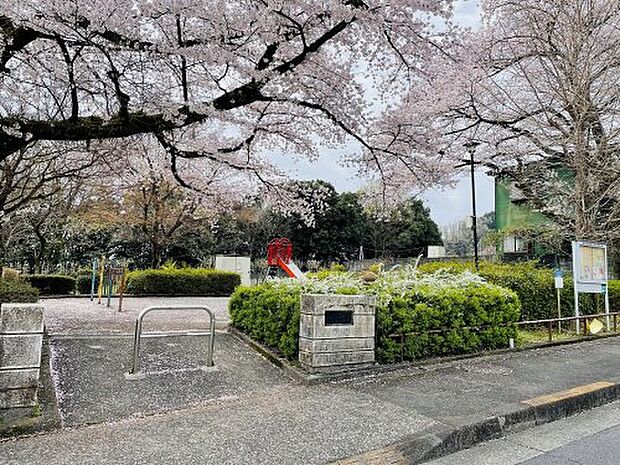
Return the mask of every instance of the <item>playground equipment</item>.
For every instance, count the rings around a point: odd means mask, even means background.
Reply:
[[[268,276],[275,276],[278,268],[284,270],[289,277],[298,279],[303,282],[306,278],[304,274],[292,260],[293,249],[291,241],[287,238],[277,238],[270,241],[268,245],[267,258],[269,269]]]
[[[107,301],[107,307],[111,307],[112,294],[118,294],[119,300],[118,312],[122,311],[123,298],[126,286],[127,276],[128,271],[126,263],[121,264],[113,262],[111,259],[107,260],[103,255],[100,259],[94,259],[92,268],[90,301],[94,301],[96,287],[97,289],[98,304],[102,304],[105,296]]]

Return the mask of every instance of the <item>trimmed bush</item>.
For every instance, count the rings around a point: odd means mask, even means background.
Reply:
[[[301,287],[293,288],[268,282],[257,286],[241,286],[233,293],[229,305],[230,314],[233,325],[257,341],[277,350],[290,360],[297,358],[298,349]]]
[[[471,284],[460,288],[434,288],[426,286],[419,289],[414,289],[394,298],[385,306],[379,305],[377,309],[377,360],[382,363],[392,363],[403,360],[409,361],[421,358],[472,353],[506,347],[510,338],[516,338],[517,328],[513,323],[518,322],[520,315],[520,306],[518,298],[514,292],[492,285]],[[400,338],[390,336],[404,334],[404,348],[400,342]]]
[[[537,320],[557,317],[557,300],[552,269],[539,267],[536,261],[514,263],[501,263],[481,262],[479,274],[490,283],[513,290],[519,297],[522,307],[522,320]],[[476,271],[472,262],[429,262],[420,266],[419,270],[424,273],[432,273],[442,269],[454,273],[460,273],[464,271]],[[562,316],[567,317],[574,316],[574,300],[572,276],[566,276],[564,280],[564,287],[561,291],[561,302]],[[604,313],[604,300],[602,295],[590,294],[580,294],[580,309],[582,314]],[[610,307],[611,311],[620,311],[620,281],[609,281]]]
[[[232,294],[236,287],[240,285],[240,275],[236,273],[209,269],[197,269],[186,268],[182,269],[153,269],[129,272],[127,280],[127,293],[135,295],[187,295],[210,296],[228,296]]]
[[[516,336],[515,322],[520,318],[520,306],[518,298],[514,292],[467,277],[450,281],[443,278],[434,283],[433,279],[418,282],[408,274],[393,276],[385,274],[372,284],[366,286],[357,278],[353,279],[350,274],[332,278],[331,287],[326,284],[326,279],[311,279],[302,285],[296,282],[287,280],[268,282],[257,286],[237,288],[229,304],[229,310],[233,325],[254,339],[278,351],[291,360],[295,360],[298,352],[300,297],[302,293],[330,292],[339,294],[370,293],[377,296],[377,360],[382,363],[393,363],[401,360],[412,360],[425,357],[462,354],[508,346],[508,338]],[[401,345],[399,334],[417,333],[404,337],[405,345]]]
[[[70,276],[58,275],[24,275],[21,277],[34,288],[38,289],[41,295],[59,295],[74,294],[76,287],[76,279]]]
[[[78,294],[85,294],[89,295],[91,292],[91,287],[92,273],[82,273],[77,276],[76,281],[76,288]],[[95,292],[97,292],[99,280],[99,273],[96,274],[95,281]]]
[[[6,279],[0,278],[0,304],[5,303],[37,303],[39,296],[39,291],[20,279]]]

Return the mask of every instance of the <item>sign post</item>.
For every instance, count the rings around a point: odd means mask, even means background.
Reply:
[[[579,306],[579,293],[586,293],[605,294],[605,313],[607,314],[606,323],[608,332],[610,328],[608,285],[607,246],[606,244],[584,241],[572,241],[573,268],[574,293],[575,305],[575,316],[580,317]],[[576,321],[576,332],[580,335],[580,322],[578,318]]]
[[[564,286],[563,274],[562,270],[558,268],[554,273],[554,282],[556,290],[557,295],[557,299],[558,319],[562,319],[561,308],[561,290]],[[558,333],[561,333],[561,321],[558,320]]]

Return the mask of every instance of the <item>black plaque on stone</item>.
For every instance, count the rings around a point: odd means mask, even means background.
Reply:
[[[353,311],[347,310],[327,310],[325,313],[325,326],[349,326],[353,325]]]

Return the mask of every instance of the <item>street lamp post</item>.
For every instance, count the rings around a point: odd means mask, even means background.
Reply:
[[[471,182],[472,204],[472,229],[473,235],[474,255],[474,259],[476,271],[479,271],[478,237],[477,222],[476,200],[475,185],[475,152],[479,143],[475,142],[469,142],[464,145],[468,150],[470,157],[468,164],[470,165]]]

